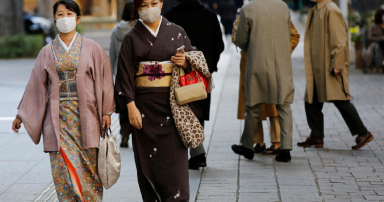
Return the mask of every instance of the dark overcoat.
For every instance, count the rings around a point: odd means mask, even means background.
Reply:
[[[190,0],[186,1],[177,1],[174,7],[164,15],[168,20],[182,27],[186,32],[190,38],[192,45],[196,47],[200,51],[202,51],[206,59],[210,73],[216,72],[218,70],[217,66],[220,58],[220,54],[224,51],[224,44],[219,21],[216,14],[211,10],[207,8],[198,0]],[[204,120],[209,120],[210,114],[210,106],[211,96],[209,94],[207,99],[198,102],[203,115]]]

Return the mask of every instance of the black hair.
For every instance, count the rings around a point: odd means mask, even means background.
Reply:
[[[380,9],[376,11],[375,18],[374,20],[375,24],[379,25],[383,23],[384,21],[383,22],[384,9]]]
[[[60,0],[56,2],[53,7],[53,13],[54,17],[57,11],[57,7],[58,9],[59,5],[65,5],[67,9],[73,12],[75,12],[77,16],[81,16],[80,8],[78,4],[75,1],[71,0]]]
[[[126,21],[130,21],[131,17],[133,13],[133,4],[134,6],[133,2],[127,2],[125,5],[121,18],[122,18],[122,20]]]

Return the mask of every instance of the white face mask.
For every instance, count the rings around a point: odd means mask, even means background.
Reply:
[[[56,20],[56,25],[58,29],[61,33],[68,33],[72,31],[76,28],[76,21],[77,17],[66,17]]]
[[[152,7],[144,10],[140,10],[139,13],[140,18],[145,22],[152,23],[156,22],[160,16],[161,12],[161,11],[160,7]]]

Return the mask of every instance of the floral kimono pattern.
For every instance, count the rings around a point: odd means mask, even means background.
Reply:
[[[50,157],[52,173],[59,201],[63,202],[90,201],[102,201],[103,191],[102,184],[97,171],[97,164],[98,152],[97,148],[83,149],[81,129],[80,122],[79,105],[76,89],[76,72],[79,66],[79,61],[83,39],[81,35],[77,34],[76,38],[72,46],[68,52],[63,47],[58,37],[53,41],[52,48],[54,59],[54,63],[60,79],[60,107],[59,111],[60,117],[60,152],[50,152]]]

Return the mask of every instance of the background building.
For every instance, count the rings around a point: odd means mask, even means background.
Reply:
[[[105,17],[116,16],[117,10],[117,0],[75,0],[80,6],[84,16]],[[33,14],[38,14],[47,17],[52,17],[52,7],[56,0],[24,0],[24,11]]]

